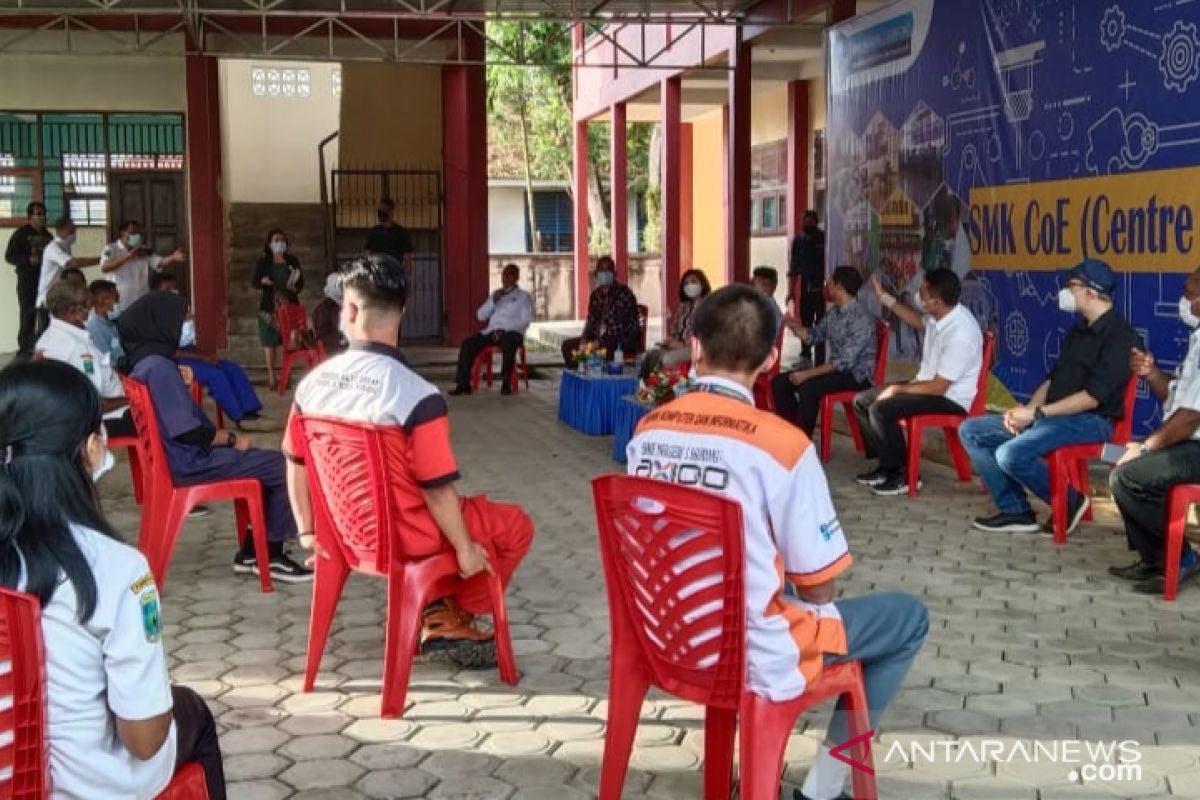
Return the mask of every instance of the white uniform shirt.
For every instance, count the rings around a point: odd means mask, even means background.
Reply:
[[[1176,410],[1185,409],[1200,412],[1200,329],[1196,329],[1190,336],[1188,350],[1184,360],[1176,368],[1175,378],[1171,381],[1168,397],[1164,405],[1163,416],[1165,422]],[[1189,437],[1194,440],[1200,440],[1200,427]]]
[[[721,378],[701,377],[699,388],[645,416],[627,450],[629,474],[718,492],[739,502],[742,507],[744,534],[747,682],[750,690],[775,702],[798,697],[822,671],[824,655],[846,653],[845,633],[836,605],[807,603],[786,591],[786,583],[809,587],[827,583],[851,565],[852,558],[830,496],[824,472],[814,447],[802,432],[773,413],[754,408],[752,395],[743,387]]]
[[[173,702],[160,636],[161,622],[158,592],[144,556],[137,550],[90,529],[72,525],[73,536],[91,567],[98,588],[95,612],[86,624],[79,624],[74,585],[64,579],[42,612],[41,625],[45,645],[50,775],[54,800],[151,800],[165,788],[174,773],[176,753],[176,733],[173,721],[166,741],[154,756],[144,761],[133,756],[118,739],[115,717],[140,721],[171,711]]]
[[[485,336],[495,331],[512,331],[524,334],[533,319],[533,301],[531,295],[523,289],[516,288],[505,294],[496,302],[490,293],[487,299],[477,310],[477,320],[488,323],[483,332]]]
[[[46,358],[67,363],[83,373],[90,379],[103,399],[125,398],[125,392],[120,380],[112,366],[110,356],[99,349],[91,339],[89,332],[84,328],[79,328],[53,317],[47,329],[35,344],[35,350]],[[115,418],[124,415],[124,408],[105,413],[105,418]]]
[[[159,271],[163,258],[155,253],[131,259],[114,271],[105,273],[104,276],[116,284],[123,308],[127,308],[149,291],[149,270]],[[105,246],[100,256],[101,264],[113,259],[122,257],[130,252],[120,240]]]
[[[36,304],[37,308],[45,308],[48,290],[58,279],[72,257],[70,249],[64,245],[60,239],[55,238],[43,251]]]
[[[977,393],[979,376],[982,365],[983,336],[978,323],[968,309],[960,303],[940,321],[927,314],[924,318],[924,338],[921,365],[915,381],[929,381],[939,376],[951,382],[944,396],[968,412]]]

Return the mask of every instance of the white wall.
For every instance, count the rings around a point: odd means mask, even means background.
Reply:
[[[525,191],[519,187],[493,186],[489,188],[488,214],[489,218],[489,252],[499,254],[517,254],[526,252],[525,225]]]
[[[339,65],[321,62],[294,62],[222,59],[219,64],[219,92],[221,104],[223,175],[223,197],[226,203],[257,202],[315,203],[319,201],[318,143],[340,127],[340,98],[332,93],[333,75]],[[255,67],[308,69],[310,78],[310,97],[256,96],[252,90],[251,73]],[[333,144],[327,148],[327,155],[336,167],[338,147]]]

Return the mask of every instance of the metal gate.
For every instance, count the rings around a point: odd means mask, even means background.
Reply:
[[[331,173],[330,207],[337,258],[339,262],[361,252],[370,229],[377,224],[376,210],[380,197],[390,197],[395,204],[395,221],[407,230],[414,248],[411,282],[402,333],[404,341],[441,339],[443,332],[443,197],[440,171],[432,170],[390,170],[334,169]]]

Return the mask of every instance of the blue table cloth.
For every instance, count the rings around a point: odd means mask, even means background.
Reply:
[[[641,419],[652,410],[653,406],[641,403],[634,395],[628,395],[621,398],[616,410],[613,439],[613,459],[619,463],[626,463],[627,447],[632,438]]]
[[[581,374],[576,371],[563,371],[560,385],[558,409],[559,420],[581,432],[590,435],[608,435],[613,432],[616,410],[622,396],[635,392],[637,385],[636,373],[631,369],[626,369],[621,375],[596,374]]]

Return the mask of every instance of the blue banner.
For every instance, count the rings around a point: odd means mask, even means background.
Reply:
[[[1200,265],[1200,233],[1196,216],[1200,203],[1200,3],[1139,0],[904,0],[838,26],[829,32],[827,251],[829,267],[848,263],[880,276],[895,294],[913,296],[926,270],[951,267],[963,278],[965,304],[999,336],[994,376],[1015,400],[1026,399],[1042,382],[1074,317],[1057,309],[1060,272],[1086,258],[1101,258],[1119,272],[1116,306],[1135,326],[1164,369],[1171,369],[1185,352],[1187,334],[1176,309],[1186,274]],[[919,359],[919,336],[896,323],[892,356],[909,361]],[[1142,387],[1134,433],[1145,433],[1161,421],[1158,406]]]

